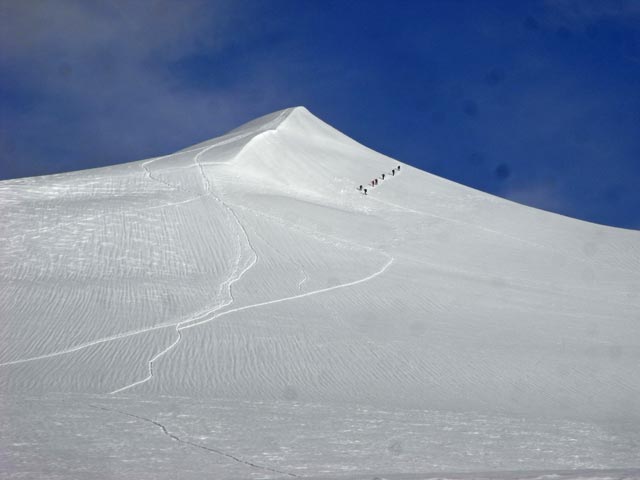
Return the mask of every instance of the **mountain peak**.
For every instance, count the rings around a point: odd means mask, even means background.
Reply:
[[[609,430],[596,422],[616,419],[616,440],[634,465],[640,420],[640,321],[640,239],[637,233],[599,227],[512,203],[430,175],[366,148],[298,106],[263,116],[220,137],[170,155],[113,167],[0,183],[0,320],[0,392],[30,417],[8,411],[9,431],[23,437],[50,412],[69,411],[69,428],[50,427],[51,464],[57,464],[59,442],[92,446],[81,457],[90,459],[135,435],[135,445],[153,446],[139,454],[146,469],[149,458],[166,457],[168,443],[158,444],[160,430],[184,446],[210,441],[193,429],[195,415],[176,415],[176,402],[215,422],[200,432],[221,431],[218,418],[229,418],[230,445],[243,445],[255,422],[286,418],[315,436],[309,424],[332,430],[344,421],[349,445],[371,445],[371,424],[383,455],[368,449],[361,458],[380,457],[385,470],[393,459],[383,451],[388,438],[411,439],[410,451],[440,454],[438,465],[449,464],[461,450],[481,454],[459,460],[485,466],[487,448],[499,448],[513,463],[494,463],[502,468],[523,469],[523,453],[488,438],[532,438],[547,451],[576,451],[575,439],[603,434],[581,447],[585,459],[608,459]],[[275,446],[273,457],[310,476],[308,449],[291,463],[289,450]],[[298,442],[328,458],[335,458],[336,446],[321,431],[321,443]],[[245,448],[233,458],[243,467],[256,465],[254,458],[268,458],[261,447],[253,457]],[[192,471],[195,479],[224,462],[203,454],[204,468]],[[137,421],[135,428],[113,429],[112,413]],[[443,454],[433,445],[439,431],[447,442],[462,439]],[[546,467],[552,457],[534,451],[530,469]],[[64,405],[94,410],[81,418]],[[149,442],[138,442],[138,432],[149,432]],[[156,411],[160,401],[167,401],[167,414]],[[215,478],[247,477],[226,472]],[[325,417],[338,410],[345,420]],[[17,442],[13,452],[28,451]],[[424,417],[420,410],[440,413]]]

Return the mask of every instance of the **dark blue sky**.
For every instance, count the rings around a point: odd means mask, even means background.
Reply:
[[[519,202],[597,223],[640,229],[640,0],[452,1],[252,1],[150,0],[145,2],[64,0],[0,1],[0,179],[44,174],[126,162],[167,153],[218,135],[254,117],[289,106],[304,105],[316,115],[367,146],[435,174]]]

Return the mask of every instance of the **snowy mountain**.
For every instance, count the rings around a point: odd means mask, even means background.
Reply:
[[[366,148],[299,107],[264,116],[218,138],[163,157],[92,170],[0,182],[0,377],[3,459],[0,470],[9,477],[156,478],[276,478],[284,476],[343,478],[388,474],[392,478],[444,478],[542,478],[549,469],[560,478],[640,478],[640,377],[640,233],[591,224],[516,204],[433,176]]]

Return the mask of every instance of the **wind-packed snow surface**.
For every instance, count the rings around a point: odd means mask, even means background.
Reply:
[[[640,478],[640,317],[640,233],[594,225],[512,203],[430,175],[363,147],[299,107],[264,116],[225,135],[167,156],[113,167],[0,182],[0,428],[2,477],[11,478],[413,478]],[[355,188],[361,184],[370,190],[366,196]]]

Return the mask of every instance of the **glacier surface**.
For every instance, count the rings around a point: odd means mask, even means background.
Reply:
[[[592,224],[516,204],[436,177],[366,148],[299,107],[264,116],[223,136],[163,157],[98,169],[0,182],[0,435],[2,475],[7,478],[468,478],[640,478],[640,233]]]

